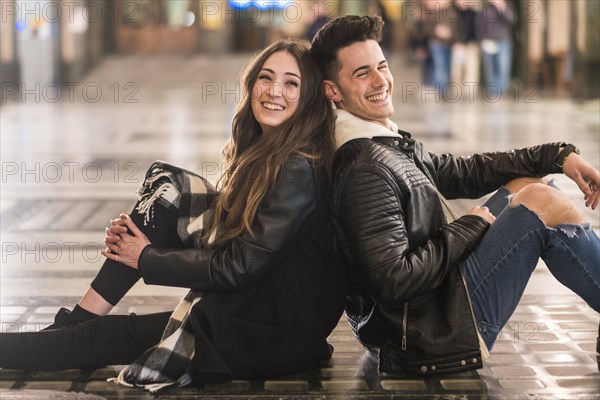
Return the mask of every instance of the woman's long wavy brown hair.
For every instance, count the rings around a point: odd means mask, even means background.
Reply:
[[[324,177],[330,178],[332,160],[334,152],[334,128],[335,118],[331,107],[325,96],[321,72],[309,51],[309,43],[304,41],[282,40],[272,44],[255,57],[246,68],[243,75],[242,99],[237,109],[233,120],[231,137],[224,150],[226,168],[219,184],[220,194],[216,202],[213,223],[207,233],[214,245],[221,245],[247,231],[252,235],[252,223],[263,199],[271,186],[275,183],[282,166],[291,155],[298,155],[310,159]],[[287,121],[276,127],[267,135],[263,135],[261,128],[254,116],[251,107],[253,88],[263,64],[273,54],[278,52],[287,52],[295,58],[301,74],[300,96],[297,110]]]

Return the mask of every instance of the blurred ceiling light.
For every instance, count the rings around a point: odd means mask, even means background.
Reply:
[[[229,0],[228,2],[231,8],[236,9],[240,9],[255,8],[259,10],[265,10],[282,9],[289,4],[293,2],[292,0],[275,1],[271,0]]]
[[[27,28],[27,24],[25,22],[18,20],[16,23],[16,29],[18,32],[22,32],[26,30]]]
[[[183,26],[187,27],[191,27],[194,23],[196,20],[196,16],[192,11],[188,11],[184,14],[183,21]]]

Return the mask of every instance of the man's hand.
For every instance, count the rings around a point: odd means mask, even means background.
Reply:
[[[491,224],[495,221],[496,217],[492,214],[489,211],[488,207],[475,207],[467,211],[466,215],[473,215],[478,216],[482,218]]]
[[[134,269],[138,269],[138,262],[142,251],[147,245],[151,244],[146,235],[142,233],[127,214],[121,214],[120,219],[111,220],[111,226],[106,229],[106,234],[105,243],[107,248],[100,253],[109,259],[125,264]],[[129,235],[128,230],[133,234]]]
[[[563,170],[564,174],[573,180],[584,194],[584,198],[586,207],[591,207],[594,211],[600,202],[600,173],[579,155],[575,153],[571,153],[566,158],[563,165]]]

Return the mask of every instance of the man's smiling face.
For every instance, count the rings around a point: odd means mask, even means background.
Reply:
[[[393,85],[393,77],[389,70],[387,62],[378,43],[373,40],[359,41],[341,49],[338,53],[338,60],[341,66],[335,81],[325,81],[328,98],[334,101],[337,107],[346,111],[364,120],[374,122],[389,128],[389,118],[394,112],[392,101]]]

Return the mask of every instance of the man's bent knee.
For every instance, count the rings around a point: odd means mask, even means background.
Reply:
[[[511,200],[510,205],[514,207],[521,204],[537,214],[547,227],[555,227],[562,224],[580,224],[584,222],[584,218],[582,213],[565,194],[545,184],[539,183],[533,183],[525,187],[516,194]]]
[[[527,177],[522,178],[517,178],[508,182],[503,186],[511,193],[516,193],[528,186],[532,184],[539,183],[547,185],[551,181],[545,177],[541,178]]]

